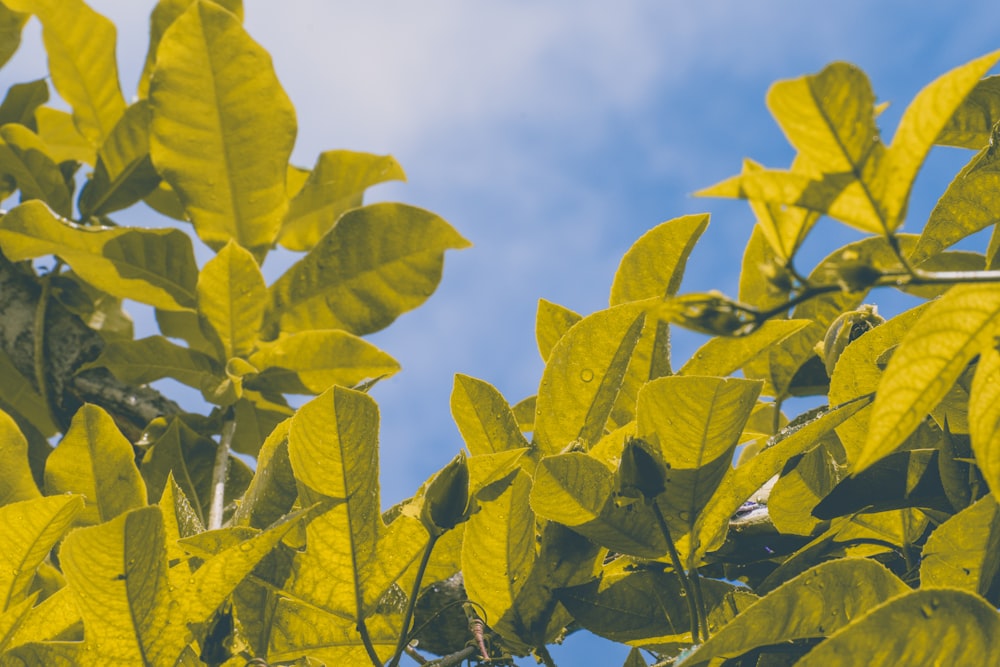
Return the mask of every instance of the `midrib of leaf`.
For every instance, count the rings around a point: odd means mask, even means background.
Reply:
[[[638,342],[645,320],[645,312],[641,312],[626,331],[616,350],[608,366],[608,372],[604,374],[598,389],[589,407],[579,436],[588,446],[597,442],[603,433],[605,426],[614,406],[615,401],[622,387],[623,380],[630,364],[630,358]]]
[[[128,600],[128,611],[135,638],[135,642],[142,660],[142,665],[150,665],[154,664],[148,659],[145,648],[143,645],[140,621],[136,617],[134,607],[132,600],[130,582],[136,577],[127,577],[124,583],[124,586]],[[129,553],[129,542],[131,531],[127,530],[128,523],[126,519],[122,555],[127,562],[127,554]],[[127,563],[123,561],[122,566],[124,572],[128,573]]]
[[[704,423],[702,429],[702,434],[697,459],[697,468],[700,470],[704,464],[704,458],[705,452],[708,446],[708,428],[711,417],[714,414],[720,391],[724,387],[724,383],[716,383],[707,413],[707,418]],[[695,510],[697,506],[698,490],[703,477],[699,472],[695,477],[692,487],[687,509],[689,516],[687,523],[689,528],[695,524],[697,518]]]
[[[92,211],[99,211],[111,198],[128,178],[137,170],[143,159],[132,160],[114,179],[109,180],[109,184],[106,192],[95,201],[94,205],[90,207]]]

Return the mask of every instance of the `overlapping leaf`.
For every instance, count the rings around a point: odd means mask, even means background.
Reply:
[[[1000,119],[1000,76],[989,76],[979,81],[951,117],[936,139],[935,144],[962,147],[978,151],[988,145],[994,124]]]
[[[708,225],[710,217],[706,214],[684,216],[662,223],[647,232],[634,243],[623,257],[612,284],[610,306],[657,297],[673,296],[680,286],[687,260],[697,241]]]
[[[486,455],[525,447],[529,445],[520,430],[509,405],[500,393],[491,385],[481,380],[460,374],[456,374],[451,399],[451,411],[468,450],[473,456]]]
[[[13,179],[21,193],[21,201],[40,199],[61,215],[68,216],[71,211],[70,195],[59,167],[49,154],[44,142],[28,128],[17,124],[10,124],[0,128],[0,173]]]
[[[117,341],[108,344],[97,359],[84,367],[106,367],[119,379],[130,384],[145,384],[168,376],[194,388],[203,388],[223,371],[211,357],[191,349],[179,346],[160,336],[153,336],[133,341]]]
[[[543,361],[547,361],[553,347],[571,327],[582,319],[580,315],[569,309],[541,298],[538,303],[535,325],[536,342]]]
[[[6,412],[0,411],[0,470],[5,471],[0,478],[0,507],[14,502],[36,498],[41,495],[32,475],[28,457],[28,443],[17,424]]]
[[[1000,566],[1000,516],[996,502],[992,496],[986,496],[944,522],[932,532],[923,549],[920,570],[921,587],[947,587],[958,588],[985,596]]]
[[[970,434],[977,464],[995,498],[1000,498],[1000,354],[995,346],[988,346],[982,351],[974,377],[968,404]]]
[[[197,287],[199,315],[203,316],[222,344],[223,358],[245,357],[252,351],[260,329],[266,306],[267,288],[257,263],[251,253],[231,240],[200,270]]]
[[[11,10],[5,5],[0,4],[0,65],[4,65],[17,50],[20,44],[22,28],[30,16]]]

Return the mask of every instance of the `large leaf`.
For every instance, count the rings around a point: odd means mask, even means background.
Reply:
[[[50,155],[43,141],[28,128],[17,124],[10,124],[0,128],[0,173],[13,178],[21,192],[21,201],[40,199],[61,215],[68,216],[71,212],[70,195],[59,167]]]
[[[451,398],[451,412],[469,452],[474,456],[502,452],[527,447],[528,444],[520,430],[509,405],[500,393],[490,384],[472,377],[456,373]]]
[[[441,277],[445,250],[465,248],[470,244],[441,218],[425,210],[401,204],[379,203],[348,211],[305,257],[293,266],[271,286],[271,307],[265,321],[265,332],[273,339],[279,332],[290,333],[313,329],[344,329],[359,336],[382,329],[403,313],[423,303],[435,289]]]
[[[260,329],[266,306],[267,290],[264,279],[256,261],[250,252],[230,240],[199,272],[197,289],[199,314],[203,316],[222,343],[224,358],[245,357],[252,351]]]
[[[375,402],[364,393],[335,386],[300,408],[291,421],[288,445],[289,458],[297,480],[315,495],[328,499],[333,506],[313,519],[306,528],[307,551],[296,558],[291,593],[327,611],[358,622],[369,615],[384,592],[409,565],[426,542],[427,534],[415,517],[400,517],[387,528],[381,519],[378,478],[378,411]],[[390,561],[382,559],[387,550],[395,555]]]
[[[979,81],[975,87],[967,96],[948,121],[935,140],[935,144],[954,146],[977,150],[983,149],[989,144],[992,128],[1000,118],[1000,76],[990,76]]]
[[[913,432],[923,419],[945,396],[971,359],[993,342],[1000,313],[1000,291],[994,285],[956,285],[939,300],[931,304],[902,340],[892,357],[879,384],[866,442],[855,463],[855,472],[860,471],[894,450]]]
[[[532,508],[540,517],[570,526],[577,526],[597,519],[610,499],[615,488],[613,471],[594,458],[583,452],[568,452],[542,458],[535,472],[530,499]]]
[[[87,364],[84,368],[105,367],[121,381],[132,384],[146,384],[167,377],[175,379],[191,387],[200,388],[208,386],[214,378],[222,374],[222,369],[210,357],[194,350],[176,345],[162,336],[153,336],[133,341],[117,341],[108,344],[96,360]]]
[[[36,498],[41,495],[35,482],[29,465],[28,452],[29,445],[16,423],[7,413],[0,410],[0,470],[4,471],[0,481],[0,507],[14,502]]]
[[[61,98],[72,107],[75,122],[81,133],[96,147],[109,135],[126,108],[120,89],[115,51],[116,31],[111,21],[95,12],[81,0],[4,0],[9,9],[36,14],[42,25],[42,35],[49,61],[49,68],[53,83]]]
[[[553,348],[543,373],[536,406],[535,442],[544,453],[556,454],[576,439],[588,446],[596,443],[604,433],[605,426],[618,395],[636,345],[642,333],[649,302],[627,303],[592,314],[574,325]]]
[[[974,377],[968,404],[970,433],[973,451],[978,465],[995,499],[1000,497],[1000,352],[993,346],[983,348]]]
[[[315,330],[296,333],[281,337],[275,341],[261,344],[249,358],[250,363],[263,372],[262,381],[269,390],[290,393],[320,393],[335,384],[351,387],[392,375],[400,370],[399,364],[385,352],[357,336],[341,330]]]
[[[96,405],[84,405],[74,416],[69,429],[60,444],[47,460],[45,471],[46,492],[50,494],[70,492],[82,494],[86,499],[86,508],[79,520],[85,524],[95,524],[107,521],[130,509],[144,506],[147,500],[145,485],[135,463],[133,446],[119,431],[110,415]]]
[[[6,5],[0,4],[0,66],[6,63],[19,47],[22,29],[29,16],[9,9]]]
[[[47,497],[39,497],[10,504],[0,507],[0,524],[4,537],[4,547],[0,553],[0,611],[4,611],[26,599],[30,585],[34,579],[36,570],[56,544],[73,524],[74,519],[83,509],[83,499],[75,494]]]
[[[93,175],[82,191],[78,204],[82,216],[103,215],[132,205],[150,193],[160,183],[160,177],[154,169],[149,156],[149,109],[147,101],[139,101],[129,107],[101,146],[98,154],[99,158]]]
[[[843,628],[811,651],[796,664],[800,667],[849,667],[860,664],[876,667],[893,667],[900,665],[985,665],[995,661],[1000,652],[1000,614],[981,597],[962,591],[947,589],[913,591],[889,601]]]
[[[181,310],[195,307],[196,266],[190,238],[178,229],[100,228],[83,227],[59,220],[41,202],[28,202],[11,210],[0,222],[0,246],[8,260],[17,261],[55,254],[67,262],[80,277],[92,285],[117,297],[128,298],[167,310]]]
[[[660,224],[647,232],[626,252],[617,270],[611,290],[610,305],[642,300],[653,297],[673,296],[679,288],[687,260],[697,241],[708,225],[709,219],[708,213],[680,217]]]
[[[294,109],[276,78],[268,53],[249,37],[235,16],[212,2],[195,2],[165,31],[158,49],[149,94],[152,111],[150,150],[154,165],[179,196],[201,239],[216,249],[232,239],[259,256],[274,242],[287,207],[286,170],[296,131]]]
[[[369,187],[389,180],[405,180],[405,173],[392,156],[382,156],[343,150],[321,152],[316,164],[307,179],[290,204],[277,241],[288,249],[299,251],[309,251],[347,210],[361,206],[364,192]]]
[[[907,592],[909,588],[887,569],[872,560],[856,559],[839,559],[818,566],[791,580],[761,599],[721,629],[685,659],[685,667],[696,667],[709,664],[712,659],[736,657],[754,648],[800,639],[825,637],[882,602]],[[918,662],[904,661],[896,664],[921,664]]]
[[[944,522],[931,533],[922,551],[920,570],[921,587],[947,587],[958,588],[985,596],[1000,566],[1000,515],[997,504],[992,496],[986,496]]]

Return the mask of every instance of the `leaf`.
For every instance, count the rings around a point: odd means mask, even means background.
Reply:
[[[335,384],[351,387],[393,375],[400,369],[399,364],[389,355],[365,340],[341,330],[315,330],[296,333],[280,337],[274,342],[260,344],[258,348],[249,358],[250,363],[262,371],[261,380],[270,391],[319,394]]]
[[[195,2],[165,31],[156,54],[156,64],[149,91],[152,114],[150,153],[158,171],[178,194],[201,239],[216,250],[232,239],[261,257],[277,236],[287,205],[286,168],[296,133],[294,109],[277,79],[268,53],[249,37],[234,15],[211,2]]]
[[[623,666],[624,667],[649,667],[638,648],[633,647],[630,651]]]
[[[41,107],[35,110],[35,119],[37,126],[37,132],[47,146],[50,157],[58,163],[69,160],[73,160],[87,164],[94,164],[96,160],[96,151],[94,147],[76,128],[72,115],[66,112],[48,107]]]
[[[382,329],[403,313],[424,303],[440,281],[445,250],[468,247],[468,242],[440,217],[416,207],[392,203],[379,203],[348,211],[305,257],[290,268],[271,287],[271,305],[265,320],[267,338],[276,338],[279,332],[290,333],[313,329],[342,329],[360,336]]]
[[[195,307],[196,266],[190,238],[179,229],[100,228],[84,227],[58,220],[41,202],[28,202],[11,210],[0,222],[0,245],[5,256],[13,262],[55,254],[67,262],[81,278],[96,287],[118,297],[131,299],[167,310],[181,310]]]
[[[1000,518],[996,502],[992,496],[986,496],[942,523],[931,533],[922,551],[920,569],[921,588],[949,587],[957,588],[981,595],[986,595],[1000,565]]]
[[[286,598],[279,598],[267,649],[267,657],[273,661],[288,661],[299,659],[295,664],[309,664],[307,660],[320,660],[327,665],[366,665],[372,662],[363,644],[356,622],[332,615],[305,603]],[[398,639],[400,620],[393,622],[383,615],[375,615],[365,622],[373,647],[380,658],[380,664],[391,657]]]
[[[20,44],[22,28],[30,16],[11,10],[6,5],[0,4],[0,67],[7,62],[17,50]]]
[[[132,445],[121,433],[110,416],[102,408],[87,404],[74,415],[69,429],[57,448],[48,458],[45,470],[45,490],[50,495],[69,492],[82,494],[86,500],[86,508],[77,521],[85,525],[105,522],[130,509],[145,506],[147,499],[145,485],[135,463]]]
[[[8,641],[3,657],[9,660],[12,656],[10,650],[30,643],[50,640],[61,635],[81,621],[72,592],[68,587],[63,587],[33,607],[27,617],[22,621]],[[28,660],[26,664],[55,664],[44,660],[32,662]],[[69,662],[70,667],[76,662]],[[55,645],[47,642],[49,646]]]
[[[909,591],[908,587],[894,575],[875,561],[863,559],[839,559],[821,564],[794,578],[761,599],[719,630],[685,659],[684,666],[691,667],[709,664],[712,659],[737,657],[755,648],[793,640],[825,637],[881,603]],[[921,664],[917,661],[893,664]]]
[[[543,299],[539,299],[536,317],[535,332],[537,345],[543,361],[547,361],[554,346],[571,327],[582,319],[580,315],[569,309]]]
[[[736,337],[714,337],[697,350],[693,356],[678,371],[678,375],[703,376],[727,376],[735,371],[764,351],[779,343],[789,336],[799,331],[810,323],[806,320],[771,320],[748,335]]]
[[[1000,354],[995,346],[987,346],[982,350],[973,380],[968,406],[971,443],[977,464],[995,499],[1000,497]]]
[[[889,167],[884,196],[884,207],[895,224],[889,229],[895,229],[902,221],[913,183],[930,149],[955,112],[981,79],[1000,59],[1000,51],[994,51],[946,73],[922,89],[903,113],[889,149]]]
[[[980,80],[952,115],[935,140],[935,144],[960,147],[979,151],[988,145],[993,127],[1000,118],[1000,76],[990,76]]]
[[[155,313],[156,323],[163,336],[184,341],[189,349],[202,353],[213,358],[218,355],[220,342],[211,340],[202,329],[203,322],[194,310],[180,311],[175,311],[156,309]]]
[[[867,440],[855,463],[854,472],[859,472],[896,449],[948,392],[969,361],[992,341],[1000,308],[1000,291],[990,285],[956,285],[931,306],[904,337],[892,357],[881,379],[871,418]]]
[[[571,442],[579,439],[587,446],[594,444],[602,436],[630,362],[631,357],[642,331],[649,303],[641,302],[620,305],[589,315],[572,327],[555,345],[543,372],[536,405],[535,442],[544,453],[558,453]]]
[[[221,341],[225,359],[248,356],[252,350],[260,329],[266,306],[267,290],[264,279],[256,261],[251,253],[230,240],[199,272],[197,289],[199,314],[203,316]]]
[[[415,517],[400,517],[387,528],[381,520],[378,478],[378,410],[374,400],[361,392],[334,386],[299,409],[291,421],[288,445],[289,457],[296,479],[313,493],[327,499],[333,505],[306,526],[306,540],[311,547],[294,562],[294,582],[289,589],[291,593],[327,611],[358,622],[371,614],[382,595],[409,565],[426,542],[428,535]],[[388,550],[396,556],[390,563],[379,557]]]
[[[295,480],[288,453],[288,435],[290,420],[285,420],[279,424],[265,441],[261,448],[257,458],[257,466],[252,480],[234,514],[233,523],[237,525],[245,525],[257,528],[264,528],[274,523],[291,510],[298,495]]]
[[[96,13],[80,0],[5,0],[5,4],[14,11],[34,13],[42,24],[42,35],[49,62],[49,68],[53,83],[61,98],[72,106],[75,122],[81,133],[95,146],[99,146],[110,133],[126,108],[120,89],[115,55],[116,33],[114,25],[106,18]]]
[[[0,410],[0,470],[5,471],[0,478],[0,507],[16,502],[40,497],[41,493],[35,483],[28,461],[28,443],[16,423],[7,413]]]
[[[889,667],[906,664],[988,665],[1000,652],[1000,615],[980,597],[963,591],[946,589],[912,591],[893,599],[855,620],[820,644],[796,664],[800,667],[847,667],[861,663],[874,667]]]
[[[8,355],[0,350],[0,375],[5,379],[0,385],[0,405],[16,413],[29,422],[45,436],[50,437],[55,434],[57,430],[43,398],[35,389],[33,384],[19,372]]]
[[[625,254],[616,272],[611,291],[610,306],[655,297],[673,296],[679,288],[687,260],[697,241],[708,225],[709,219],[708,213],[684,216],[662,223],[645,233]]]
[[[0,552],[0,611],[6,611],[25,600],[29,595],[29,587],[35,577],[36,570],[46,558],[51,550],[73,524],[75,518],[83,509],[83,499],[75,494],[49,497],[40,497],[8,504],[0,508],[0,524],[4,537],[4,548]]]
[[[222,371],[210,357],[199,352],[176,345],[161,336],[153,336],[133,341],[115,341],[106,345],[97,359],[83,366],[83,370],[96,367],[105,367],[121,381],[130,384],[146,384],[167,377],[175,379],[191,387],[202,388],[214,378],[220,375]]]
[[[9,123],[16,123],[26,127],[30,130],[37,131],[34,115],[37,108],[49,100],[48,86],[44,78],[33,81],[21,84],[14,84],[8,90],[0,107],[0,127]],[[3,31],[3,14],[8,10],[0,7],[0,31]]]
[[[52,158],[48,154],[47,148],[39,137],[25,127],[17,124],[9,124],[0,128],[0,172],[13,178],[21,192],[21,202],[39,198],[61,215],[68,216],[71,211],[70,195],[61,172]]]
[[[93,175],[82,191],[78,204],[82,217],[101,216],[130,206],[141,200],[156,188],[161,179],[153,167],[149,155],[149,104],[143,100],[129,106],[110,134],[101,146],[98,154],[99,158]]]
[[[597,519],[610,499],[615,488],[613,472],[597,460],[584,452],[569,452],[542,458],[535,472],[530,498],[531,508],[540,517],[572,527]]]
[[[473,457],[528,447],[528,442],[521,433],[510,406],[499,392],[487,382],[461,374],[456,373],[451,398],[451,410],[453,418],[458,427],[466,446]]]
[[[157,504],[160,508],[163,519],[165,538],[165,546],[168,563],[178,563],[188,560],[189,555],[179,541],[206,531],[204,525],[182,489],[178,486],[172,475],[168,475],[165,486]]]
[[[361,206],[365,190],[376,184],[394,180],[405,180],[405,174],[400,166],[392,156],[382,156],[343,150],[334,150],[321,153],[307,180],[290,204],[277,241],[286,248],[296,251],[307,251],[314,247],[320,239],[346,211]]]

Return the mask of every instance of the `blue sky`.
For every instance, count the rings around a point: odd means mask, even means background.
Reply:
[[[409,183],[378,186],[370,199],[395,199],[428,208],[450,221],[475,247],[448,255],[442,285],[429,302],[372,339],[401,362],[404,370],[371,391],[382,407],[382,501],[387,504],[408,496],[463,445],[448,411],[453,374],[462,372],[494,383],[512,403],[535,392],[541,371],[532,322],[539,297],[587,313],[605,307],[616,264],[632,242],[657,223],[689,212],[712,212],[712,223],[690,262],[684,290],[720,289],[735,296],[739,260],[753,221],[744,203],[691,198],[690,193],[738,172],[745,155],[774,167],[786,167],[793,155],[765,109],[764,96],[771,81],[815,72],[834,59],[850,61],[867,70],[879,99],[893,104],[879,120],[887,139],[907,101],[935,76],[1000,46],[1000,4],[986,0],[953,4],[939,3],[842,1],[836,4],[769,0],[746,2],[465,1],[454,0],[345,2],[324,0],[245,0],[247,29],[274,57],[276,69],[299,114],[295,163],[310,167],[321,150],[343,148],[395,155],[409,175]],[[123,91],[133,95],[146,45],[147,16],[154,3],[137,0],[92,0],[91,5],[117,23]],[[936,149],[912,205],[908,229],[917,229],[949,178],[969,156],[961,151]],[[36,29],[32,26],[21,53],[0,74],[4,86],[45,75]],[[554,656],[568,664],[621,664],[624,650],[574,638]],[[821,223],[811,247],[822,254],[853,237],[833,225]],[[674,358],[685,359],[697,339],[678,337]]]

